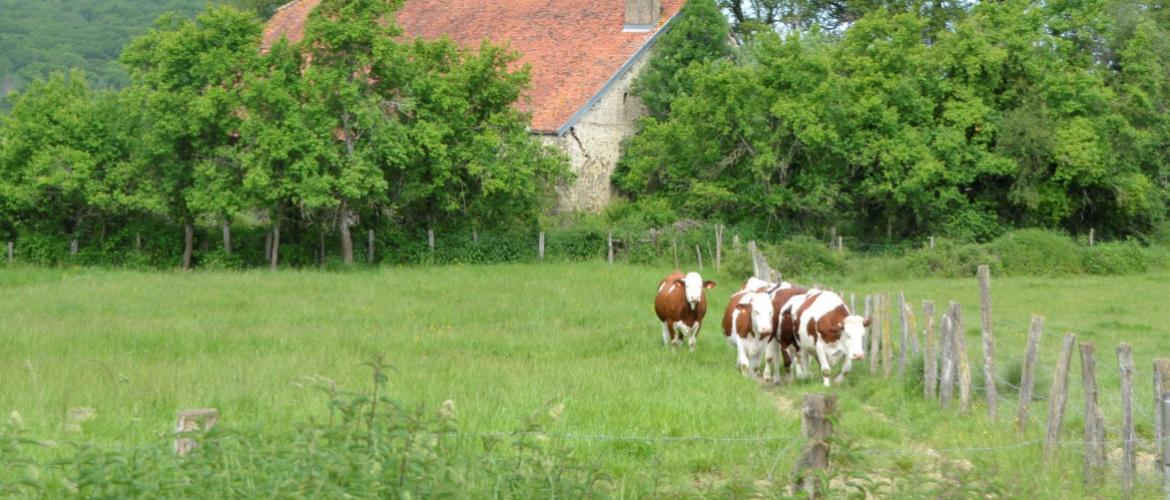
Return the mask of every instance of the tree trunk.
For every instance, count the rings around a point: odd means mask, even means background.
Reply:
[[[192,221],[188,220],[184,222],[184,248],[182,258],[182,271],[190,270],[193,251],[194,239],[194,225]]]
[[[348,266],[353,264],[353,245],[350,228],[351,222],[351,212],[345,202],[342,202],[340,210],[339,225],[343,263]]]
[[[224,215],[222,222],[223,244],[224,250],[227,255],[230,255],[232,251],[231,240],[231,232],[229,219],[227,215]]]
[[[278,208],[277,215],[274,219],[271,239],[270,270],[277,271],[279,259],[280,234],[282,214],[282,210]]]

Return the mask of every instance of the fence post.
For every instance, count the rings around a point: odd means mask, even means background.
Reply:
[[[1135,445],[1136,441],[1133,416],[1133,394],[1132,377],[1135,370],[1132,354],[1132,348],[1130,344],[1123,342],[1116,349],[1121,379],[1121,392],[1123,417],[1122,436],[1124,447],[1122,459],[1122,489],[1127,496],[1132,495],[1134,484],[1136,453]]]
[[[1094,353],[1095,345],[1091,342],[1086,342],[1079,345],[1081,355],[1083,388],[1085,404],[1085,447],[1083,477],[1085,484],[1093,484],[1099,481],[1100,471],[1105,467],[1106,453],[1104,443],[1105,431],[1103,414],[1098,404],[1098,388],[1095,375],[1095,357]]]
[[[477,229],[473,229],[472,234],[472,236],[473,242],[478,243],[478,233]]]
[[[822,498],[825,493],[821,479],[817,476],[827,470],[830,447],[829,441],[833,433],[833,422],[837,396],[826,394],[805,394],[802,411],[802,432],[808,439],[801,457],[795,465],[795,491],[803,491],[811,498]]]
[[[934,236],[930,236],[929,242],[929,246],[932,251],[935,247],[935,238]]]
[[[367,259],[369,264],[373,264],[375,255],[375,229],[368,229]]]
[[[850,292],[850,312],[855,315],[857,311],[855,301],[855,294],[852,292]]]
[[[909,328],[905,305],[905,297],[904,292],[899,291],[899,302],[901,330],[901,349],[899,355],[899,377],[904,378],[906,374],[907,353],[909,338]]]
[[[941,351],[939,389],[939,398],[940,406],[944,408],[949,407],[953,396],[955,373],[954,349],[955,343],[953,339],[953,323],[950,315],[945,312],[941,317],[941,330],[940,341]]]
[[[865,312],[866,317],[871,318],[871,322],[868,333],[870,341],[867,355],[869,358],[869,375],[876,375],[880,356],[880,327],[879,323],[876,319],[876,300],[875,296],[867,295],[864,300]]]
[[[540,230],[538,238],[538,258],[543,261],[545,254],[545,232]]]
[[[913,312],[911,307],[907,303],[903,303],[902,307],[907,318],[909,327],[910,352],[915,356],[921,355],[922,350],[918,336],[917,329],[916,317]]]
[[[837,240],[837,248],[838,252],[844,252],[843,236],[838,235]]]
[[[1161,432],[1163,439],[1159,444],[1159,453],[1163,478],[1163,486],[1164,494],[1170,497],[1170,440],[1166,440],[1164,437],[1170,435],[1170,392],[1163,392],[1160,403],[1155,414],[1162,414],[1161,423],[1162,427]]]
[[[75,238],[70,240],[69,251],[70,255],[77,255],[79,251],[79,240]]]
[[[433,252],[435,248],[435,234],[433,228],[428,228],[427,232],[428,240],[428,244],[429,250]]]
[[[695,247],[699,272],[702,272],[703,267],[702,262],[702,254],[701,252],[700,245],[696,243]]]
[[[888,294],[882,292],[880,299],[878,308],[879,312],[879,317],[881,321],[882,355],[883,375],[888,378],[892,372],[893,366],[893,349],[892,334],[888,314],[888,305],[889,301]]]
[[[978,268],[977,275],[980,287],[982,338],[983,344],[985,393],[989,418],[994,422],[997,418],[998,397],[995,377],[995,352],[991,316],[990,281],[989,267],[981,264]]]
[[[207,431],[214,427],[219,418],[219,411],[214,408],[181,410],[177,415],[176,434],[183,434],[195,431]],[[174,445],[175,453],[180,456],[184,456],[197,446],[196,442],[189,438],[180,436],[175,438]]]
[[[608,263],[612,265],[614,261],[613,237],[613,233],[612,229],[608,231],[607,241],[608,253]],[[676,267],[677,265],[677,255],[676,257]]]
[[[14,241],[7,241],[7,261],[9,265],[14,263]]]
[[[1019,407],[1017,413],[1017,433],[1022,435],[1027,420],[1034,381],[1034,372],[1038,348],[1043,329],[1044,318],[1034,314],[1030,328],[1024,363],[1022,370],[1019,393]]]
[[[1095,230],[1094,228],[1090,228],[1088,238],[1088,246],[1093,247],[1095,242]]]
[[[951,319],[951,333],[952,339],[955,344],[954,357],[956,364],[956,373],[958,377],[960,401],[960,410],[965,412],[970,410],[971,377],[970,364],[966,346],[965,324],[962,315],[961,303],[951,302],[948,313]]]
[[[923,308],[925,329],[924,350],[924,396],[929,399],[933,399],[937,393],[938,379],[938,355],[937,350],[938,344],[935,333],[934,312],[934,305],[933,301],[923,300]]]
[[[1162,400],[1162,395],[1170,391],[1170,358],[1156,358],[1152,361],[1155,404],[1155,408],[1159,410],[1154,412],[1154,422],[1155,442],[1160,445],[1167,436],[1162,430],[1164,425],[1163,416],[1160,411]]]
[[[656,228],[650,228],[649,232],[650,236],[651,243],[654,248],[656,257],[660,256],[659,250],[658,239],[658,233]]]
[[[1062,349],[1056,365],[1053,382],[1048,399],[1048,413],[1047,432],[1044,450],[1044,458],[1046,462],[1050,461],[1054,452],[1059,443],[1067,399],[1068,371],[1073,348],[1076,343],[1075,334],[1069,333],[1064,338]]]
[[[721,268],[722,240],[723,242],[724,224],[718,224],[715,228],[715,233],[716,239],[714,259],[715,259],[715,267],[717,272],[719,272]]]

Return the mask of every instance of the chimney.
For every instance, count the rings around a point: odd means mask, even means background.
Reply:
[[[660,16],[661,9],[660,0],[625,0],[625,13],[623,31],[628,32],[643,32],[650,31],[656,27]]]

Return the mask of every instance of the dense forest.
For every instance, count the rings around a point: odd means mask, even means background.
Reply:
[[[8,109],[2,99],[12,92],[23,88],[34,79],[47,77],[52,73],[76,68],[84,70],[91,85],[97,88],[120,87],[129,84],[129,76],[118,60],[123,47],[134,37],[145,33],[163,13],[173,13],[190,17],[201,11],[210,2],[202,0],[0,0],[0,109]],[[231,0],[226,2],[256,12],[265,18],[285,0]]]

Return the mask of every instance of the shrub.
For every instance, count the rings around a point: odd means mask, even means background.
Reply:
[[[1082,273],[1082,251],[1069,237],[1058,233],[1039,229],[1025,229],[1008,233],[990,243],[990,250],[1000,257],[1004,274],[1011,275],[1041,275],[1048,276]]]
[[[845,254],[829,248],[827,244],[809,236],[797,236],[785,240],[776,245],[764,250],[768,258],[770,266],[785,276],[800,276],[804,277],[843,274],[845,267]]]
[[[994,273],[998,273],[1002,265],[998,256],[992,253],[987,246],[978,244],[960,244],[944,239],[938,239],[935,248],[923,248],[912,251],[906,255],[907,270],[912,274],[918,276],[967,277],[974,275],[979,265],[987,264]]]
[[[1105,275],[1112,275],[1143,272],[1147,270],[1151,263],[1152,257],[1150,253],[1134,241],[1104,243],[1085,249],[1083,256],[1083,266],[1085,271],[1092,274]]]

